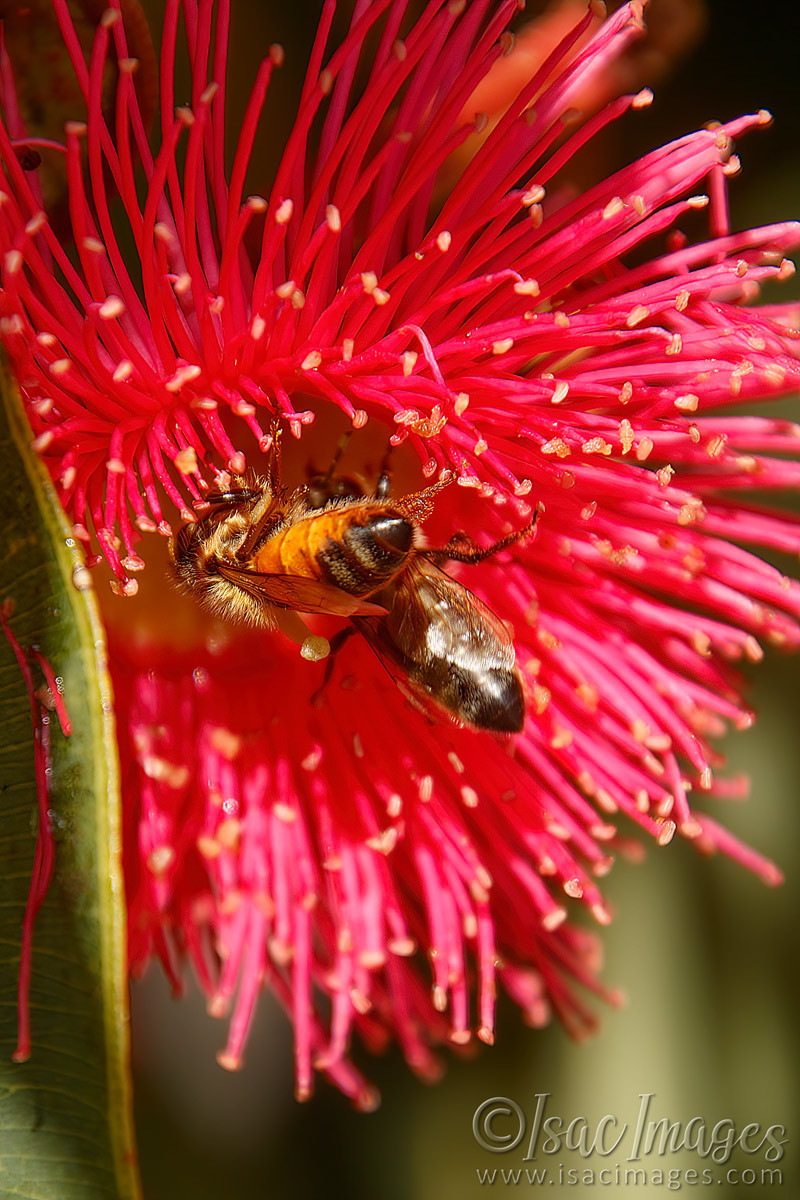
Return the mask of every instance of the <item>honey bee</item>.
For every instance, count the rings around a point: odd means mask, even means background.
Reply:
[[[178,583],[217,616],[273,629],[278,609],[347,617],[366,639],[403,692],[430,716],[481,729],[512,733],[521,731],[525,714],[524,691],[516,666],[513,640],[505,625],[484,603],[442,570],[440,564],[451,560],[477,564],[527,535],[536,521],[486,547],[478,547],[465,534],[457,534],[442,549],[425,548],[420,527],[433,510],[435,496],[453,481],[448,475],[425,489],[397,498],[389,497],[389,476],[383,468],[373,493],[368,495],[358,479],[334,473],[341,448],[328,472],[291,491],[281,487],[279,441],[275,436],[267,477],[246,476],[242,488],[208,495],[210,510],[202,520],[184,526],[169,544]]]

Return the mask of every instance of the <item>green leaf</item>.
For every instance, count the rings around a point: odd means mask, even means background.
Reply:
[[[129,1073],[129,1027],[118,761],[103,629],[92,590],[76,591],[72,575],[82,562],[52,488],[30,445],[31,436],[14,386],[0,364],[0,474],[4,490],[0,552],[0,601],[13,600],[10,627],[23,648],[37,644],[63,682],[63,693],[73,725],[72,737],[64,738],[53,715],[51,723],[52,767],[50,803],[55,842],[55,871],[35,924],[30,999],[32,1054],[27,1063],[12,1062],[17,1036],[17,984],[23,919],[34,856],[37,805],[30,707],[19,667],[9,644],[0,636],[0,1018],[0,1196],[22,1200],[86,1200],[96,1197],[133,1198],[140,1196],[133,1138]],[[36,685],[44,681],[34,665]]]

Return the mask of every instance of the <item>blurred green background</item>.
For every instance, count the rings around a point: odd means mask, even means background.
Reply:
[[[634,1122],[640,1093],[654,1093],[651,1115],[684,1123],[703,1117],[710,1129],[718,1120],[786,1126],[789,1142],[780,1166],[786,1195],[800,1195],[797,1148],[797,963],[800,740],[797,661],[772,654],[753,673],[752,699],[760,717],[755,729],[729,740],[730,768],[752,776],[751,800],[713,808],[734,832],[780,863],[789,882],[774,892],[726,861],[701,859],[678,839],[665,849],[650,848],[643,866],[619,862],[604,885],[616,919],[603,934],[606,950],[605,980],[629,996],[624,1009],[604,1012],[601,1032],[588,1045],[574,1046],[556,1025],[542,1031],[526,1030],[510,1005],[500,1006],[497,1045],[467,1062],[448,1055],[445,1080],[432,1089],[419,1084],[395,1055],[362,1063],[385,1097],[376,1115],[360,1116],[322,1082],[312,1103],[299,1107],[292,1098],[291,1031],[280,1010],[265,996],[241,1074],[227,1075],[214,1061],[225,1030],[208,1017],[191,980],[187,999],[175,1004],[157,971],[134,988],[134,1048],[138,1129],[146,1199],[243,1200],[347,1194],[354,1200],[459,1200],[485,1194],[475,1169],[522,1167],[522,1147],[508,1155],[491,1155],[476,1144],[471,1126],[474,1109],[489,1096],[510,1096],[531,1116],[537,1093],[552,1092],[547,1114]],[[777,124],[738,146],[745,172],[731,186],[734,227],[790,217],[799,207],[796,42],[787,34],[792,6],[712,0],[705,39],[657,88],[654,108],[623,123],[603,145],[607,169],[706,121],[769,106]],[[233,0],[232,80],[241,111],[260,55],[273,40],[287,45],[287,65],[279,79],[260,153],[267,179],[290,114],[319,6],[299,0],[290,5]],[[587,1160],[566,1152],[528,1164],[600,1169],[622,1156]],[[716,1197],[772,1195],[770,1185],[714,1183]],[[707,1167],[710,1161],[687,1154],[645,1160],[648,1167]],[[665,1193],[664,1184],[610,1187],[639,1197]],[[727,1166],[761,1169],[764,1156],[736,1153]],[[550,1196],[585,1190],[552,1182]]]

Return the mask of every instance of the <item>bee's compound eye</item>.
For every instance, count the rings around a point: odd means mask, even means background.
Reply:
[[[310,481],[307,487],[306,498],[308,505],[311,509],[319,509],[324,507],[332,501],[357,500],[364,496],[364,489],[356,479],[346,476],[331,477],[322,475],[315,475]]]
[[[410,522],[402,518],[387,515],[374,518],[370,523],[369,528],[372,535],[377,539],[387,544],[400,553],[406,553],[412,548],[414,529]]]
[[[332,492],[333,497],[337,499],[350,499],[354,500],[364,496],[364,490],[359,481],[352,477],[344,476],[340,476],[335,482]]]
[[[321,509],[332,499],[323,477],[317,477],[309,483],[306,494],[306,500],[310,509]]]

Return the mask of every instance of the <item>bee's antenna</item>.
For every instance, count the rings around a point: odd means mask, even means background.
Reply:
[[[332,478],[353,433],[352,429],[342,434],[328,468],[324,476],[324,481],[325,485],[329,485]]]

